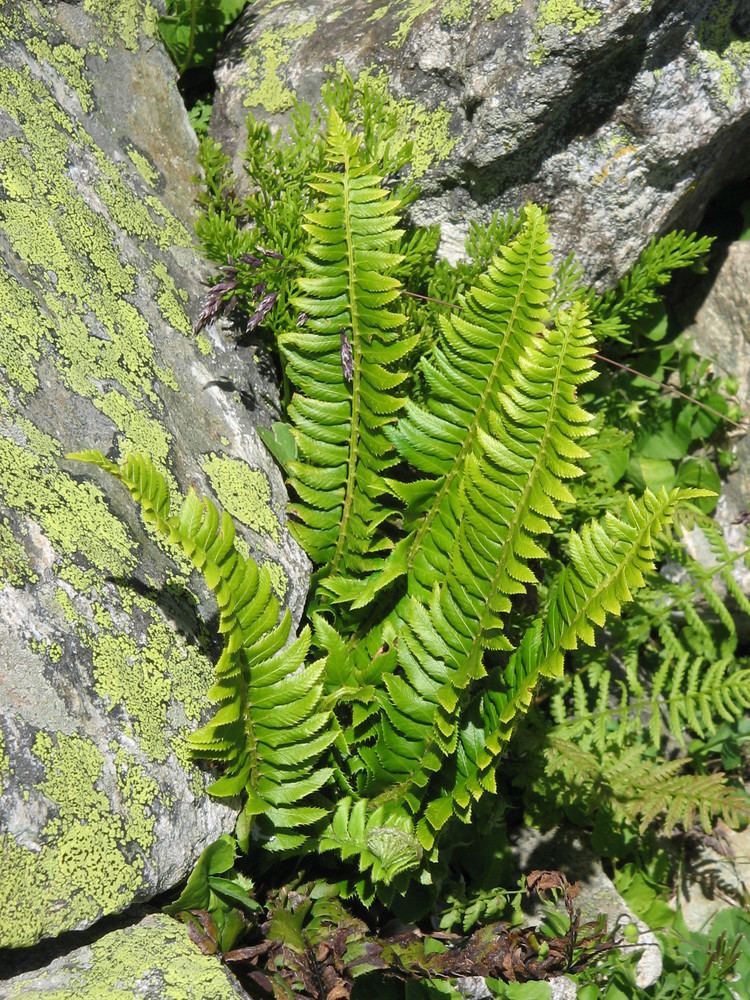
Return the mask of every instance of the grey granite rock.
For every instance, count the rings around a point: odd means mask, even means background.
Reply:
[[[750,437],[746,431],[750,412],[750,329],[747,324],[750,313],[750,241],[737,241],[720,247],[715,268],[682,304],[683,319],[692,316],[685,332],[699,353],[710,359],[717,375],[735,378],[738,384],[737,401],[744,415],[742,428],[728,432],[736,458],[735,468],[723,486],[717,507],[715,517],[731,550],[740,553],[747,548],[747,516],[750,511]],[[690,554],[706,565],[714,565],[717,560],[701,531],[695,529],[686,534],[685,540]],[[733,573],[746,594],[750,594],[750,570],[741,557],[735,564]]]
[[[165,470],[176,493],[191,486],[212,494],[235,516],[248,549],[271,566],[275,586],[300,618],[309,563],[285,530],[285,487],[253,429],[276,418],[274,390],[249,350],[242,360],[217,329],[196,338],[191,329],[204,288],[191,232],[196,143],[175,85],[175,71],[155,37],[155,11],[147,0],[44,4],[0,2],[0,946],[19,947],[90,923],[169,888],[186,876],[203,847],[234,825],[234,804],[209,800],[204,791],[212,776],[189,761],[183,736],[205,719],[215,646],[210,623],[216,609],[197,578],[145,533],[129,498],[115,482],[65,458],[68,451],[95,447],[112,455],[144,450]]]
[[[245,117],[248,109],[278,125],[286,121],[293,94],[315,101],[329,66],[344,65],[356,79],[363,73],[387,80],[407,132],[415,139],[415,169],[425,192],[413,211],[418,222],[441,222],[446,254],[457,255],[470,219],[486,219],[492,210],[519,206],[529,200],[549,205],[551,226],[560,254],[575,250],[589,279],[609,282],[628,268],[650,237],[680,225],[695,226],[710,198],[728,178],[743,176],[750,150],[750,8],[737,0],[606,0],[389,0],[260,0],[250,6],[230,39],[217,73],[219,89],[211,130],[238,162],[246,140]]]
[[[104,935],[91,945],[79,948],[36,972],[29,972],[0,983],[0,1000],[25,1000],[47,996],[54,1000],[157,1000],[244,1000],[247,996],[231,973],[216,957],[203,955],[192,942],[184,925],[166,916],[153,915],[133,926]]]
[[[636,943],[644,949],[636,967],[636,983],[643,990],[659,980],[663,967],[661,949],[656,935],[630,909],[610,879],[603,870],[601,863],[572,832],[553,830],[543,834],[536,830],[523,829],[514,843],[514,851],[520,871],[527,872],[536,869],[553,869],[562,871],[570,882],[578,882],[581,890],[575,905],[580,909],[583,921],[595,920],[602,915],[606,916],[608,929],[616,931],[616,940],[625,942],[624,931],[629,925],[637,929]],[[541,914],[537,913],[530,921],[541,920]]]

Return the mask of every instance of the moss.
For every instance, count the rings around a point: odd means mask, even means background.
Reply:
[[[406,98],[396,99],[391,93],[387,74],[370,67],[360,73],[355,85],[357,91],[361,92],[367,86],[383,99],[385,114],[395,112],[399,122],[396,143],[411,140],[413,145],[411,164],[412,175],[416,178],[420,177],[435,163],[445,160],[457,142],[450,134],[451,111],[442,103],[431,111],[418,102]]]
[[[540,39],[545,29],[551,26],[557,26],[565,28],[570,34],[578,34],[590,27],[598,24],[602,16],[601,11],[591,10],[575,0],[541,0],[534,27],[534,31],[538,44],[531,54],[532,63],[539,64],[548,56],[548,51]]]
[[[157,35],[158,14],[153,5],[147,0],[84,0],[83,7],[96,21],[103,38],[109,46],[118,39],[129,50],[136,51],[143,36],[153,38]]]
[[[122,815],[114,813],[107,795],[100,788],[106,766],[103,756],[90,739],[76,734],[69,736],[39,732],[32,751],[44,769],[44,778],[33,786],[53,805],[53,813],[43,830],[40,849],[32,851],[7,834],[0,838],[0,943],[15,948],[29,945],[42,936],[52,936],[79,923],[89,922],[104,913],[116,912],[128,903],[143,881],[143,853],[153,845],[155,820],[153,811],[160,789],[133,760],[122,758],[119,765]]]
[[[129,158],[144,181],[149,187],[154,188],[160,180],[160,174],[152,165],[148,158],[139,152],[133,145],[128,147],[127,152]]]
[[[252,469],[242,460],[224,457],[211,453],[201,464],[220,503],[228,513],[258,533],[269,535],[277,540],[279,535],[279,524],[271,506],[271,489],[266,475],[260,470]]]
[[[131,1000],[157,996],[163,1000],[236,1000],[238,994],[228,978],[225,968],[215,957],[202,954],[191,940],[186,926],[164,915],[154,915],[137,925],[103,936],[90,946],[72,954],[67,963],[66,985],[44,989],[46,972],[35,973],[9,986],[5,1000],[21,1000],[28,995],[31,982],[37,983],[44,1000],[81,1000],[85,997],[112,1000]]]
[[[315,19],[297,24],[291,24],[275,30],[267,30],[262,33],[245,58],[245,67],[241,80],[245,95],[243,103],[245,107],[261,107],[270,113],[277,113],[286,110],[293,105],[294,95],[290,88],[285,85],[279,75],[279,69],[291,59],[291,47],[293,43],[312,34],[315,30],[316,24]]]
[[[719,100],[727,106],[733,106],[740,98],[740,85],[743,72],[750,62],[750,41],[739,36],[733,27],[733,20],[736,14],[737,0],[717,0],[699,25],[697,35],[702,63],[708,68],[714,81],[713,89]]]

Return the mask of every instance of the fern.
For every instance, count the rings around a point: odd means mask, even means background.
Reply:
[[[384,430],[403,406],[403,397],[395,393],[407,374],[392,368],[412,347],[414,342],[397,335],[405,317],[390,307],[398,297],[399,282],[388,274],[402,258],[386,249],[398,243],[403,232],[397,228],[396,202],[381,185],[381,180],[360,156],[360,140],[348,134],[339,116],[332,110],[328,138],[328,160],[338,169],[319,174],[310,186],[324,196],[319,208],[307,214],[304,228],[312,237],[303,261],[305,270],[294,305],[307,316],[304,327],[279,338],[287,376],[296,390],[288,410],[300,458],[287,466],[291,484],[300,499],[289,508],[299,519],[293,530],[316,563],[328,563],[328,573],[361,572],[372,565],[371,556],[385,547],[377,528],[387,514],[377,500],[387,490],[383,474],[396,460]]]
[[[321,705],[323,661],[303,665],[310,643],[309,628],[290,644],[291,617],[287,608],[281,616],[267,569],[240,554],[235,545],[233,520],[224,512],[221,516],[210,500],[188,493],[177,514],[171,514],[169,489],[163,476],[144,455],[131,455],[118,466],[98,452],[86,451],[68,456],[100,467],[123,483],[140,506],[145,524],[178,548],[202,574],[207,586],[214,593],[219,611],[218,632],[225,637],[223,650],[216,665],[216,681],[207,696],[219,706],[211,722],[188,737],[189,746],[200,757],[219,761],[226,771],[208,790],[219,798],[246,793],[243,824],[247,833],[252,817],[265,816],[275,830],[267,845],[271,849],[299,848],[307,839],[303,829],[325,816],[327,809],[303,803],[331,779],[332,769],[321,766],[321,757],[336,736],[330,711]]]

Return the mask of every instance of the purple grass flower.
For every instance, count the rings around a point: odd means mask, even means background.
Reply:
[[[350,383],[353,381],[354,365],[352,346],[348,338],[346,331],[342,331],[340,336],[341,338],[341,357],[344,379]]]
[[[261,324],[276,302],[278,297],[278,292],[272,292],[263,297],[257,305],[255,311],[248,321],[247,328],[248,332],[254,330]]]

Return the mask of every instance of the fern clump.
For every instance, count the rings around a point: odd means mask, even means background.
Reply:
[[[92,452],[76,456],[110,471],[128,487],[153,529],[183,550],[215,593],[224,645],[209,698],[218,706],[212,720],[190,739],[196,753],[225,768],[212,793],[245,796],[239,833],[246,846],[253,829],[268,849],[293,854],[336,852],[348,863],[345,890],[371,901],[375,890],[418,876],[429,883],[440,860],[441,839],[452,818],[468,822],[482,797],[496,793],[496,767],[543,680],[559,681],[570,651],[597,644],[598,631],[645,587],[658,558],[658,544],[680,506],[707,495],[703,489],[677,488],[622,495],[600,518],[574,520],[595,422],[581,395],[594,376],[598,302],[554,269],[545,213],[533,204],[491,230],[504,241],[481,247],[484,257],[451,277],[456,307],[432,320],[404,294],[435,246],[409,230],[401,215],[410,194],[392,190],[383,162],[386,148],[375,132],[350,127],[334,106],[328,116],[324,143],[315,146],[315,166],[296,202],[299,246],[283,251],[294,282],[275,306],[273,322],[287,394],[288,429],[284,449],[274,446],[289,483],[291,528],[316,565],[309,602],[312,626],[291,642],[289,614],[279,608],[266,573],[236,550],[230,518],[191,494],[172,515],[165,482],[145,456],[130,456],[119,466]]]

